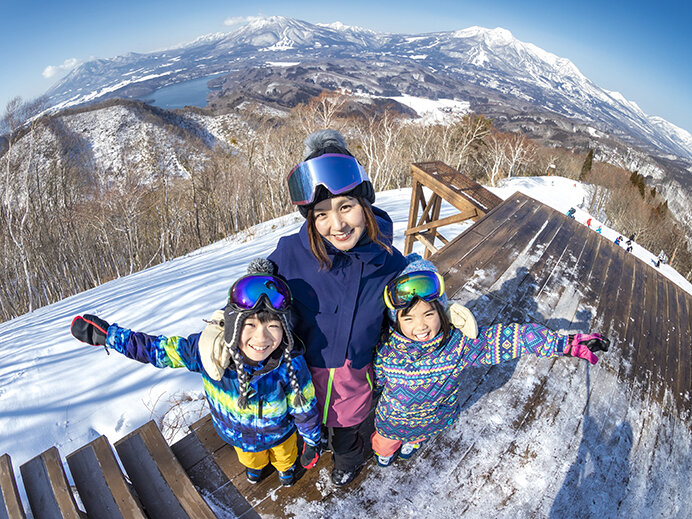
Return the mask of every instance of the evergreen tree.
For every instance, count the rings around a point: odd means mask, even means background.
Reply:
[[[585,181],[587,174],[592,170],[593,162],[593,156],[594,152],[593,149],[589,149],[589,151],[582,166],[581,172],[579,176],[579,181]]]

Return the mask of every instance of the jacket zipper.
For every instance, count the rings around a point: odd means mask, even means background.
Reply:
[[[263,416],[263,402],[261,398],[258,398],[258,419],[260,419],[261,420]]]

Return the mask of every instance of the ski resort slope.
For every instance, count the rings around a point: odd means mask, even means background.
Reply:
[[[19,466],[55,444],[63,457],[102,434],[115,441],[153,418],[158,420],[172,408],[185,411],[191,424],[203,410],[203,395],[198,375],[181,370],[162,370],[130,360],[116,353],[107,355],[103,348],[84,345],[72,338],[69,332],[70,321],[77,314],[94,313],[110,322],[153,334],[184,335],[200,331],[212,311],[223,306],[230,284],[242,274],[251,258],[269,255],[280,237],[296,232],[304,221],[297,212],[256,226],[249,230],[174,260],[108,283],[0,325],[0,453],[10,453],[18,476]],[[504,199],[518,190],[564,213],[571,207],[579,208],[588,198],[588,187],[560,177],[513,178],[493,191]],[[377,205],[388,211],[394,221],[395,246],[402,250],[410,199],[410,188],[378,193]],[[383,486],[378,482],[372,489],[372,499],[395,483],[404,503],[406,495],[445,484],[433,467],[421,466],[420,476],[411,481],[398,478],[394,467]],[[503,415],[501,408],[492,402],[492,392],[483,406],[473,406],[454,429],[464,436],[488,433],[474,430],[470,421],[474,413],[496,413],[497,434],[501,434]],[[680,481],[662,481],[658,486],[685,488],[691,503],[689,470],[687,476],[659,474],[654,477],[682,477]],[[670,266],[662,266],[660,271],[691,294],[692,286]],[[649,264],[656,255],[635,245],[633,253]],[[689,431],[679,427],[671,432],[671,439],[682,434],[680,444],[690,444]],[[460,233],[468,224],[447,227],[442,233],[448,238]],[[518,470],[519,485],[530,486],[536,474],[525,474]],[[186,433],[185,427],[166,431],[171,442]],[[454,508],[454,498],[439,504],[438,511],[443,514]],[[479,506],[472,517],[490,517],[496,514]],[[533,378],[517,380],[519,399],[522,387],[531,385]],[[560,452],[560,446],[571,439],[554,438],[556,457]],[[357,516],[356,510],[348,510],[348,498],[344,496],[345,517]],[[618,234],[604,227],[601,234],[613,241]],[[584,223],[590,216],[578,208],[576,220]],[[540,430],[541,435],[551,436],[550,423],[545,423]],[[443,204],[442,218],[456,211]],[[321,513],[305,504],[306,516]],[[296,502],[292,513],[299,515],[301,503]],[[640,420],[650,419],[650,414],[642,413]],[[657,439],[650,448],[657,449]],[[574,412],[580,417],[582,409]]]

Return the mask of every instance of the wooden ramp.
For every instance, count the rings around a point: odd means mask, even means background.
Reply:
[[[495,367],[467,369],[458,395],[463,406],[460,419],[443,433],[427,442],[411,460],[397,460],[393,466],[382,470],[371,461],[351,485],[338,489],[330,483],[331,456],[327,454],[291,488],[282,488],[275,473],[258,485],[248,485],[233,449],[218,438],[208,416],[194,425],[187,437],[169,448],[152,422],[114,443],[126,475],[122,474],[107,439],[100,438],[66,458],[77,488],[70,488],[57,449],[51,449],[20,467],[34,517],[153,517],[172,518],[235,517],[249,518],[414,517],[524,518],[623,517],[692,517],[692,450],[691,377],[692,297],[647,265],[588,228],[526,196],[517,193],[493,209],[431,257],[445,278],[450,299],[472,308],[480,326],[510,322],[537,322],[562,331],[600,331],[613,338],[613,347],[594,368],[580,359],[564,358],[549,360],[527,357]],[[0,456],[0,518],[24,518],[10,456]],[[361,436],[369,439],[372,421],[365,424]]]

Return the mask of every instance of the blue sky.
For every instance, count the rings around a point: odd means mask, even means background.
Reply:
[[[18,95],[28,99],[38,96],[58,80],[71,63],[85,61],[93,57],[106,58],[130,52],[148,52],[191,40],[203,34],[232,30],[225,22],[230,19],[261,15],[281,15],[313,22],[342,22],[384,32],[419,33],[460,29],[475,25],[491,28],[502,27],[509,30],[519,39],[571,60],[583,73],[601,87],[618,91],[637,104],[649,115],[658,115],[692,133],[692,65],[690,55],[692,48],[692,4],[683,0],[654,2],[591,0],[567,3],[551,1],[519,2],[515,0],[455,1],[426,0],[313,2],[309,1],[263,1],[245,2],[212,0],[197,2],[174,0],[104,2],[69,0],[56,1],[0,0],[0,106],[2,113],[8,100]]]

